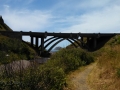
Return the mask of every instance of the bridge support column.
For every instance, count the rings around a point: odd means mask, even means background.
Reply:
[[[87,45],[89,49],[90,45],[90,40],[89,42],[90,38],[88,36],[87,38]]]
[[[31,46],[33,46],[33,36],[31,36]]]
[[[35,41],[36,45],[36,49],[38,49],[38,37],[36,37],[36,43]]]
[[[94,50],[97,46],[97,41],[95,37],[94,40],[94,48],[93,46]]]
[[[83,37],[81,37],[81,42],[82,48],[84,46],[83,41]]]
[[[44,52],[44,38],[42,36],[41,41],[41,53]]]
[[[22,40],[22,32],[21,31],[19,36],[20,38],[18,39]]]

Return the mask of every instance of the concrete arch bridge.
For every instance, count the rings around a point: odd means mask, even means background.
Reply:
[[[64,40],[66,40],[70,42],[70,43],[74,45],[73,46],[77,48],[80,47],[86,49],[90,51],[92,51],[96,50],[100,48],[112,37],[120,33],[63,33],[41,32],[31,32],[15,31],[0,31],[0,33],[9,37],[16,38],[22,40],[22,36],[30,36],[30,46],[34,48],[38,53],[39,55],[43,56],[49,53],[56,45]],[[50,48],[50,46],[52,43],[53,45]],[[48,48],[47,52],[46,50],[45,52],[46,48]],[[50,38],[47,38],[48,37]]]

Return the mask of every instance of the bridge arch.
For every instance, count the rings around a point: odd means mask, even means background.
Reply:
[[[57,44],[64,40],[64,38],[61,39],[54,44],[49,48],[47,52],[49,53]]]
[[[46,41],[44,41],[44,45],[46,42],[47,44],[45,45],[44,49],[46,49],[52,43],[57,40],[60,39],[59,37],[52,37],[48,39]],[[71,38],[67,38],[67,39],[65,38],[66,40],[69,41],[74,47],[77,48],[77,45],[76,46],[74,42],[76,42],[78,45],[81,45],[77,42],[77,40]],[[38,47],[41,48],[41,45]],[[50,41],[49,43],[47,43],[48,41]],[[71,41],[74,41],[74,42]],[[52,40],[52,39],[54,39]],[[51,41],[50,40],[51,40]]]
[[[45,45],[44,49],[46,49],[50,44],[59,39],[61,38],[58,37],[56,38],[55,38],[46,45]]]
[[[73,40],[76,44],[77,42],[78,46],[80,46],[81,48],[81,46],[80,42],[77,41],[81,41],[80,40],[72,38],[70,39]]]
[[[68,40],[72,44],[74,43],[71,40],[72,40],[77,43],[77,44],[80,45],[80,43],[76,41],[78,41],[72,38],[69,39],[65,39]],[[44,41],[44,44],[52,39],[56,38],[56,37],[52,37],[46,40],[46,41]],[[41,45],[39,46],[40,49]],[[72,39],[70,40],[70,39]],[[74,45],[75,46],[75,45]]]
[[[73,43],[70,39],[66,39],[73,45],[75,46],[73,47],[76,47],[77,49],[77,47],[74,42]]]
[[[50,38],[45,41],[44,40],[44,44],[50,40],[55,38],[57,37],[52,37]],[[41,45],[38,47],[41,48]]]
[[[44,48],[45,49],[52,43],[57,40],[61,38],[58,37],[54,39],[47,44]],[[62,39],[66,40],[65,39],[71,43],[75,48],[77,48],[77,44],[76,46],[74,42],[71,41],[73,40],[66,38],[68,39],[64,38]],[[75,41],[74,39],[73,41]]]
[[[65,40],[65,38],[60,39],[59,37],[60,40],[59,40],[48,49],[48,53],[59,43],[64,40]],[[81,44],[76,41],[78,40],[73,39],[69,40],[71,39],[66,39],[67,40],[72,44],[73,44],[76,49],[78,47],[74,44],[75,43],[70,40],[72,40],[76,42],[77,42],[78,46],[79,45]]]

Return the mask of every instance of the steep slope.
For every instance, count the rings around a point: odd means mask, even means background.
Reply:
[[[91,66],[93,67],[90,73],[88,74],[87,75],[89,75],[85,77],[85,79],[82,77],[86,76],[81,74],[83,74],[83,72],[86,72],[86,69],[87,71],[89,66],[85,67],[85,68],[81,73],[81,68],[75,71],[76,72],[71,72],[68,76],[68,88],[66,89],[65,87],[65,90],[83,90],[84,84],[88,84],[89,89],[85,89],[86,90],[120,90],[120,35],[115,35],[117,36],[112,37],[103,47],[96,51],[90,53],[92,53],[93,54],[96,61],[95,60],[95,65],[93,64],[95,66]],[[81,85],[82,82],[82,87]],[[81,76],[79,75],[83,75]],[[87,79],[87,83],[86,81]]]
[[[95,53],[95,56],[97,60],[97,64],[94,68],[89,76],[88,81],[92,90],[120,90],[120,36],[118,35],[112,38],[106,43],[104,47],[103,47],[99,50],[93,53]]]
[[[26,44],[17,39],[10,38],[2,35],[0,35],[0,63],[2,64],[11,62],[17,60],[24,60],[22,59],[27,60],[29,60],[34,59],[34,58],[36,54],[35,50],[34,50],[31,48]]]
[[[36,55],[36,51],[34,50],[29,46],[25,43],[20,40],[14,38],[10,38],[6,36],[0,34],[0,64],[8,63],[16,60],[19,60],[23,59],[21,60],[25,59],[27,60],[34,59],[35,55]],[[4,23],[4,21],[1,15],[0,17],[0,31],[12,31],[12,29]]]
[[[0,31],[14,31],[6,24],[5,24],[3,19],[1,15],[0,18]]]

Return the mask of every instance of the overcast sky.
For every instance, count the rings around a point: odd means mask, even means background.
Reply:
[[[98,33],[98,32],[102,33],[106,32],[107,33],[113,33],[111,32],[117,33],[119,32],[120,34],[120,0],[0,0],[0,16],[1,14],[6,24],[11,27],[14,31],[28,31],[43,32],[47,31],[48,32],[72,32],[72,33],[76,32],[80,32],[89,33],[89,32],[94,33]]]

